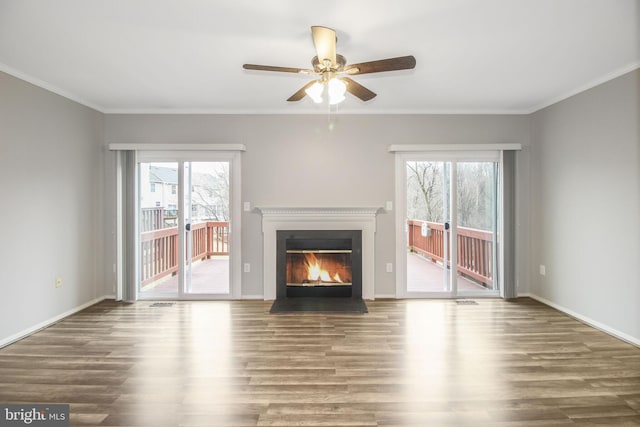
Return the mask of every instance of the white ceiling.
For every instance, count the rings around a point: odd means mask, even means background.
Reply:
[[[350,95],[338,110],[344,113],[528,113],[639,67],[640,63],[640,0],[326,0],[313,2],[306,0],[0,0],[0,70],[9,73],[104,112],[247,113],[325,113],[327,107],[313,104],[308,98],[293,104],[285,100],[312,78],[304,75],[242,70],[242,63],[308,68],[315,53],[310,31],[312,24],[335,28],[338,38],[338,51],[353,63],[413,54],[418,62],[414,70],[354,76],[355,80],[377,93],[377,98],[365,103]]]

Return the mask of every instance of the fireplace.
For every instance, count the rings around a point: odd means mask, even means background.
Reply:
[[[357,230],[277,230],[276,257],[276,299],[303,297],[341,297],[362,299],[362,230]]]
[[[357,270],[360,277],[360,284],[353,280],[354,286],[359,287],[362,299],[374,299],[375,267],[375,247],[376,215],[383,209],[378,207],[256,207],[262,216],[263,246],[263,292],[262,297],[266,300],[277,300],[277,281],[281,287],[285,280],[284,269],[277,270],[277,262],[278,254],[284,257],[282,250],[278,251],[278,232],[283,231],[290,233],[306,230],[316,231],[333,230],[356,230],[361,232],[361,250],[360,259],[355,261],[361,263],[361,267]],[[356,270],[352,258],[352,273]],[[286,258],[281,258],[281,264]],[[338,300],[347,300],[343,298]]]

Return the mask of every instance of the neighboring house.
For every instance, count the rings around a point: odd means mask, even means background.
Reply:
[[[167,210],[176,210],[178,205],[178,176],[176,168],[154,166],[148,163],[140,163],[140,190],[141,196],[140,198],[141,208],[146,208],[161,207]]]
[[[140,209],[146,210],[162,209],[162,215],[164,226],[175,226],[177,222],[178,196],[178,171],[176,167],[157,166],[150,163],[140,163]],[[220,199],[220,182],[211,174],[194,172],[192,178],[191,195],[191,222],[197,222],[207,220],[228,221],[228,203]]]

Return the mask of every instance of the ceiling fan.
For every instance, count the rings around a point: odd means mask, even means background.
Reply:
[[[312,36],[317,55],[312,59],[313,69],[306,69],[252,64],[244,64],[243,69],[251,70],[282,72],[305,74],[320,76],[318,80],[311,81],[286,100],[289,101],[300,101],[307,94],[314,102],[319,103],[323,101],[322,96],[326,89],[329,99],[329,104],[337,104],[345,99],[345,92],[349,92],[363,101],[368,101],[374,98],[376,94],[347,76],[408,69],[413,69],[417,63],[413,56],[405,56],[347,65],[346,58],[336,52],[337,37],[334,30],[323,26],[311,26]]]

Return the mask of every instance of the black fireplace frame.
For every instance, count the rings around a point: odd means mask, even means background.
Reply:
[[[362,230],[277,230],[276,243],[276,299],[303,297],[339,297],[357,299],[362,299]],[[294,287],[286,285],[286,249],[298,249],[304,246],[308,249],[338,249],[327,242],[323,245],[322,240],[339,240],[343,246],[349,240],[350,248],[340,247],[339,249],[351,249],[352,284],[347,286],[324,286]]]

